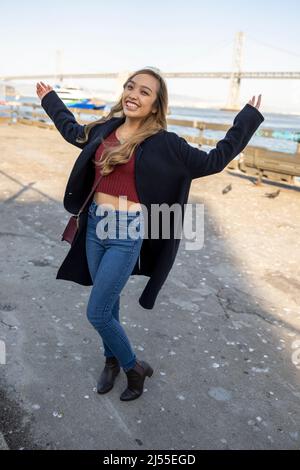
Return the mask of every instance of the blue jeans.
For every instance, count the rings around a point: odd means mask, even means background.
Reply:
[[[138,258],[143,241],[144,227],[143,211],[130,212],[107,208],[92,201],[88,209],[88,216],[86,236],[86,250],[88,265],[93,284],[87,307],[87,318],[101,336],[104,347],[104,357],[116,357],[124,371],[131,369],[136,364],[136,356],[131,346],[128,338],[119,321],[120,293],[128,280]]]

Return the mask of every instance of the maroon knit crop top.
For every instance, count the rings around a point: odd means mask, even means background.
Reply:
[[[135,152],[127,164],[116,165],[110,174],[102,177],[95,190],[95,192],[101,192],[116,196],[127,196],[127,200],[136,202],[140,202],[137,194],[135,182],[135,173],[134,169],[135,161]],[[109,142],[115,145],[119,143],[114,130],[105,140],[106,143]],[[102,142],[97,149],[95,155],[95,161],[101,161],[102,154],[104,149]],[[101,174],[99,166],[94,165],[95,167],[95,173],[94,184]]]

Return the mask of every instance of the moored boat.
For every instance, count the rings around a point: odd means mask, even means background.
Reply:
[[[85,90],[81,87],[73,86],[62,86],[56,83],[53,88],[54,90],[62,100],[68,107],[74,107],[84,109],[104,109],[106,105],[106,102],[97,98],[94,98],[91,93]]]

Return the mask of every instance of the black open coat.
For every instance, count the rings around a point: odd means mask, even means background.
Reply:
[[[144,140],[137,148],[135,162],[135,181],[140,203],[147,208],[148,233],[151,234],[151,204],[180,204],[182,210],[181,227],[183,226],[185,206],[188,200],[190,186],[193,179],[221,172],[233,158],[237,156],[246,146],[257,129],[265,119],[257,108],[247,104],[236,116],[232,126],[227,132],[224,138],[217,143],[216,148],[206,152],[190,145],[175,133],[162,130]],[[66,141],[82,149],[73,167],[66,187],[63,204],[66,210],[72,214],[77,214],[89,193],[94,180],[94,165],[91,161],[101,141],[124,122],[125,118],[113,118],[92,128],[87,143],[78,143],[76,139],[83,136],[84,125],[77,123],[74,116],[53,89],[43,97],[41,105]],[[150,277],[139,299],[139,304],[146,309],[152,309],[158,294],[168,275],[175,260],[180,240],[177,235],[166,239],[162,237],[156,239],[144,238],[139,257],[131,275],[143,275]],[[85,248],[85,240],[87,221],[87,208],[93,197],[92,195],[80,217],[79,230],[69,251],[58,271],[56,278],[73,281],[82,285],[93,285],[88,267]]]

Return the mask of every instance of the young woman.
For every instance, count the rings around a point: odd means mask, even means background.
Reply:
[[[124,401],[136,399],[142,394],[145,378],[152,376],[153,370],[148,363],[137,358],[119,319],[120,294],[131,274],[150,276],[149,280],[139,300],[140,305],[148,309],[152,309],[159,291],[166,279],[175,259],[180,239],[171,237],[167,240],[147,238],[143,236],[147,225],[151,234],[151,206],[158,204],[178,204],[182,209],[187,201],[191,180],[222,171],[232,159],[244,149],[264,118],[259,111],[262,96],[253,96],[235,118],[233,125],[214,149],[207,153],[189,144],[175,133],[167,131],[168,92],[166,84],[158,69],[146,67],[130,75],[123,86],[122,95],[107,117],[85,125],[80,125],[52,88],[42,82],[37,83],[37,93],[44,109],[64,138],[82,150],[74,165],[65,191],[64,206],[70,213],[77,213],[100,174],[102,178],[80,220],[78,235],[57,274],[58,279],[71,280],[83,285],[93,285],[87,308],[88,319],[102,338],[106,362],[97,385],[97,393],[106,393],[112,388],[121,366],[127,376],[127,387],[119,398]],[[104,222],[110,227],[106,233]],[[181,223],[185,221],[183,209]],[[138,236],[133,228],[138,228]]]

